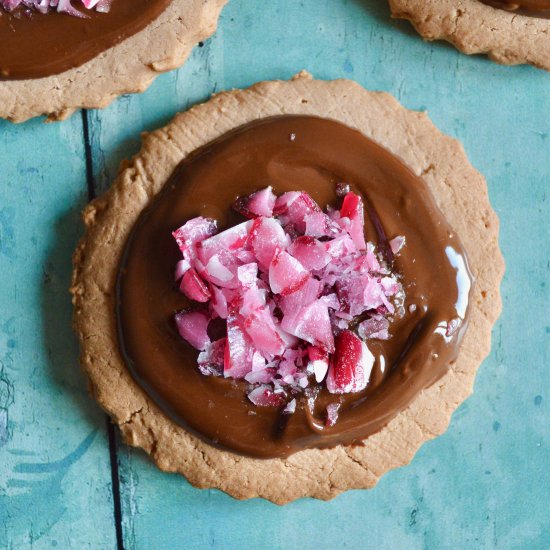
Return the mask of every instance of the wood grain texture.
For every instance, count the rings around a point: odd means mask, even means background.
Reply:
[[[328,503],[305,500],[280,508],[260,500],[237,502],[219,492],[194,490],[179,477],[160,473],[142,453],[120,446],[119,458],[125,549],[330,549],[339,547],[389,549],[541,549],[550,547],[548,488],[550,484],[550,320],[550,225],[547,220],[550,197],[550,75],[528,67],[505,68],[481,58],[462,56],[449,46],[423,43],[406,22],[392,22],[383,0],[279,0],[259,3],[243,0],[232,0],[223,12],[218,33],[192,56],[183,69],[160,77],[145,95],[121,99],[106,110],[88,113],[94,176],[99,190],[105,189],[116,173],[119,161],[139,150],[139,132],[165,124],[175,113],[221,89],[247,86],[258,80],[289,77],[304,67],[320,78],[351,77],[368,88],[390,91],[409,109],[427,109],[438,128],[462,141],[473,164],[487,177],[492,201],[501,219],[501,245],[508,267],[503,287],[504,313],[495,331],[493,352],[479,371],[474,394],[454,416],[448,433],[425,446],[408,467],[389,473],[374,490],[349,492]],[[3,373],[0,377],[0,428],[7,409],[11,440],[0,448],[0,480],[10,477],[13,465],[30,460],[7,452],[20,447],[37,453],[40,459],[58,460],[76,448],[94,428],[99,433],[82,459],[85,469],[70,468],[63,483],[65,512],[51,530],[34,541],[34,548],[50,548],[55,540],[61,548],[81,548],[85,539],[95,548],[115,548],[114,527],[109,531],[112,507],[103,417],[85,396],[75,370],[76,354],[68,328],[69,313],[63,286],[68,283],[71,245],[76,241],[76,221],[66,222],[56,235],[50,224],[82,206],[86,178],[79,124],[76,118],[57,126],[0,124],[0,357]],[[40,274],[54,248],[59,281],[52,292],[40,291]],[[32,166],[35,173],[19,173],[19,167],[28,165],[22,152],[36,143],[47,144]],[[43,318],[56,334],[57,352],[48,360],[43,338]],[[29,547],[30,528],[17,540],[8,526],[13,548]],[[22,257],[12,255],[34,236],[37,240]],[[34,513],[20,511],[18,523],[30,526]],[[0,519],[4,511],[4,485],[0,483]],[[39,295],[50,295],[47,316]],[[88,495],[93,518],[84,517]],[[11,351],[13,338],[22,340],[17,352]],[[0,522],[0,549],[6,531]],[[16,214],[1,214],[9,205]],[[57,410],[45,416],[54,402]]]
[[[70,255],[80,231],[79,210],[88,198],[81,117],[76,117],[64,125],[45,125],[38,121],[19,127],[0,121],[0,466],[0,547],[15,550],[30,548],[113,548],[115,536],[109,455],[104,415],[90,402],[83,377],[78,367],[76,345],[70,329],[71,305],[67,290],[71,270]]]

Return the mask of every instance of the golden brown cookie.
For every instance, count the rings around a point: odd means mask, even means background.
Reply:
[[[144,29],[102,53],[87,63],[54,76],[21,80],[0,80],[0,118],[6,118],[14,122],[22,122],[35,116],[46,115],[50,121],[66,119],[78,108],[104,108],[119,95],[144,91],[158,74],[177,68],[183,64],[196,44],[214,33],[219,15],[227,0],[175,0],[161,14]]]
[[[389,94],[369,92],[350,80],[320,81],[302,72],[290,81],[260,82],[249,89],[222,93],[174,118],[168,126],[144,136],[141,152],[122,168],[110,191],[87,206],[83,217],[88,229],[74,256],[73,293],[75,327],[81,343],[81,362],[88,376],[92,394],[118,425],[126,443],[145,449],[162,470],[182,473],[195,487],[216,487],[240,499],[260,496],[281,505],[305,495],[327,500],[348,489],[373,487],[386,471],[408,463],[422,443],[446,431],[452,412],[471,392],[477,368],[490,351],[491,329],[501,310],[499,287],[504,267],[498,244],[498,221],[489,203],[485,179],[469,164],[461,144],[438,131],[425,114],[406,110]],[[197,149],[233,129],[254,120],[283,114],[310,114],[333,119],[358,130],[401,158],[413,172],[424,179],[446,219],[460,236],[476,281],[471,299],[470,326],[465,336],[458,359],[442,379],[418,395],[414,402],[377,433],[364,441],[364,446],[303,450],[283,459],[255,459],[215,448],[168,419],[131,377],[119,352],[115,312],[115,287],[120,258],[130,231],[142,211],[157,195],[181,160]]]
[[[424,39],[431,41],[441,39],[449,42],[465,54],[487,54],[492,60],[505,65],[530,64],[550,71],[550,19],[525,15],[494,7],[477,0],[389,0],[393,17],[409,20]]]

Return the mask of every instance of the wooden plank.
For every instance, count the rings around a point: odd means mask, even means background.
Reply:
[[[37,120],[21,126],[0,121],[0,461],[0,548],[115,548],[110,466],[105,417],[88,395],[84,378],[78,367],[78,353],[71,327],[71,307],[68,292],[71,268],[71,255],[81,230],[79,212],[87,199],[86,175],[81,118],[78,113],[67,123],[46,125]]]
[[[506,311],[496,329],[494,351],[479,372],[475,395],[457,411],[447,434],[424,447],[410,466],[388,474],[375,490],[350,492],[329,503],[305,500],[280,508],[259,500],[240,503],[216,491],[196,491],[180,477],[160,473],[142,453],[123,447],[119,452],[124,537],[126,549],[173,548],[275,549],[300,548],[543,548],[550,547],[548,498],[550,446],[548,424],[550,337],[550,294],[548,199],[549,75],[531,68],[502,68],[482,58],[469,58],[444,45],[423,43],[405,22],[391,22],[386,4],[377,0],[315,0],[263,2],[261,8],[246,0],[232,0],[223,14],[219,33],[194,55],[184,69],[161,78],[145,95],[123,99],[106,111],[94,113],[91,126],[95,168],[103,188],[111,181],[119,161],[139,149],[138,132],[165,123],[174,112],[221,89],[245,86],[262,79],[287,78],[304,67],[323,78],[351,77],[369,88],[389,91],[410,108],[428,110],[440,129],[461,139],[472,161],[488,178],[491,196],[502,221],[502,246],[508,262],[508,272],[503,287]]]

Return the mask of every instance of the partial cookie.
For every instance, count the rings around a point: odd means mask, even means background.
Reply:
[[[142,30],[100,54],[82,65],[53,76],[20,80],[0,80],[0,117],[16,122],[22,122],[35,116],[46,115],[50,121],[66,119],[77,108],[104,108],[119,95],[144,91],[159,74],[177,68],[183,64],[194,46],[214,33],[219,15],[227,0],[174,0],[160,15]],[[51,17],[39,14],[34,17]]]
[[[528,64],[550,71],[550,19],[520,14],[487,5],[479,0],[389,0],[393,17],[407,19],[412,23],[423,38],[430,41],[442,39],[448,41],[465,54],[486,54],[494,61],[505,65]]]
[[[491,329],[501,309],[499,287],[504,265],[498,246],[498,221],[489,203],[484,178],[470,165],[460,144],[437,130],[425,114],[408,111],[387,94],[369,92],[348,80],[319,81],[304,72],[288,82],[262,82],[248,89],[222,93],[176,117],[169,125],[144,137],[142,150],[121,172],[110,191],[90,204],[84,214],[87,231],[75,254],[72,292],[75,309],[74,322],[81,343],[82,363],[88,375],[92,394],[120,427],[125,441],[148,452],[162,470],[181,473],[196,487],[216,487],[237,498],[262,497],[280,504],[305,496],[327,500],[348,489],[372,487],[386,471],[408,463],[422,443],[444,432],[454,409],[471,393],[477,368],[489,352]],[[115,286],[122,253],[136,220],[163,187],[179,163],[192,152],[233,129],[256,120],[285,114],[312,115],[332,119],[356,129],[402,159],[408,167],[425,181],[444,217],[459,235],[476,282],[470,298],[470,325],[456,361],[442,378],[427,389],[377,433],[365,440],[363,446],[339,446],[329,449],[305,449],[286,458],[257,459],[213,447],[170,420],[131,377],[119,350],[115,311]]]

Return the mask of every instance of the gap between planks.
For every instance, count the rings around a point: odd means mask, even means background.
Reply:
[[[120,483],[118,459],[118,444],[115,427],[111,421],[109,416],[105,415],[107,435],[108,434],[112,492],[114,521],[116,534],[117,550],[124,550],[124,544],[122,528],[122,515],[121,500]],[[88,196],[88,200],[92,201],[96,196],[95,180],[93,172],[93,153],[91,144],[88,113],[85,109],[81,110],[86,167],[86,176]]]

